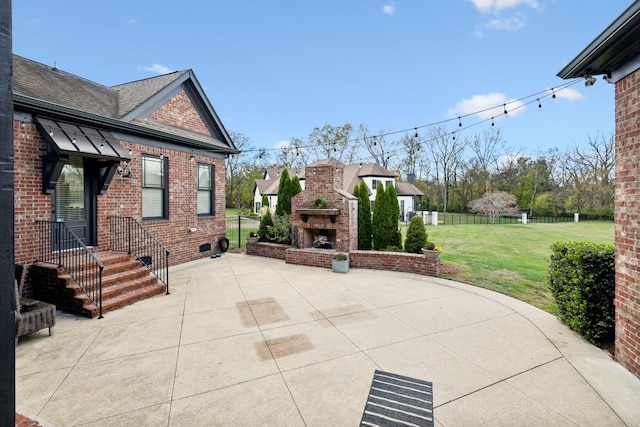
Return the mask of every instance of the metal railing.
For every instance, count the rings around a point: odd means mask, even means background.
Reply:
[[[64,222],[59,222],[36,220],[39,236],[39,252],[37,261],[56,265],[64,270],[79,287],[99,309],[99,318],[102,318],[102,282],[104,266],[90,249],[68,228]]]
[[[166,287],[166,294],[169,295],[169,276],[168,272],[170,251],[154,236],[141,224],[135,219],[131,217],[109,217],[110,223],[110,236],[109,249],[114,251],[125,252],[132,255],[151,271]]]

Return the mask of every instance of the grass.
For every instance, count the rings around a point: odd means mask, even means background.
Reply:
[[[547,284],[549,256],[551,255],[550,245],[557,241],[592,241],[602,243],[614,243],[614,227],[612,222],[585,221],[580,223],[522,224],[468,225],[427,226],[428,240],[442,247],[441,261],[445,266],[442,277],[497,291],[529,303],[554,314],[558,311]]]

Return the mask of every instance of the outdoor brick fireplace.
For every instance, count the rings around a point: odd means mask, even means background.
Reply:
[[[292,198],[292,240],[295,247],[301,249],[328,249],[345,252],[357,250],[357,199],[351,194],[343,190],[343,177],[344,165],[333,159],[327,159],[313,163],[305,168],[305,190]],[[319,208],[313,207],[313,201],[318,198],[324,199],[324,207]]]

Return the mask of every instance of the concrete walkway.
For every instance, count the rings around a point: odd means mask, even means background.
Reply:
[[[21,338],[16,351],[16,411],[52,426],[209,426],[213,425],[332,426],[358,426],[375,369],[433,382],[435,426],[640,426],[640,380],[559,322],[554,316],[514,299],[482,289],[442,279],[399,273],[354,269],[344,276],[326,269],[292,265],[276,260],[228,253],[217,259],[204,259],[170,269],[171,294],[142,301],[93,321],[60,313],[53,338],[43,331]]]

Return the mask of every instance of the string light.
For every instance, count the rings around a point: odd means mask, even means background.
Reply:
[[[538,109],[542,108],[541,99],[550,96],[554,99],[557,97],[557,92],[570,87],[579,82],[585,81],[579,78],[567,82],[558,87],[553,87],[516,99],[503,103],[503,113],[507,116],[512,112],[525,107],[534,102],[538,102]],[[433,127],[451,122],[453,120],[458,119],[458,127],[466,129],[491,121],[491,127],[495,126],[495,116],[485,119],[463,127],[461,119],[480,115],[499,107],[499,105],[495,105],[490,107],[479,110],[452,118],[438,121],[415,127],[413,129],[417,139],[418,129]],[[361,137],[365,145],[371,144],[371,138],[373,141],[372,146],[377,146],[377,138],[409,132],[411,128],[378,134],[377,136],[365,137]],[[359,137],[345,141],[345,143],[359,143]],[[263,148],[259,150],[271,150],[276,151],[281,148]],[[315,145],[299,146],[298,148],[311,148]],[[257,150],[244,150],[243,153],[249,153]],[[428,143],[432,140],[424,140],[420,143]],[[365,158],[375,159],[374,155]],[[452,137],[455,139],[455,132]],[[334,143],[334,152],[335,150],[335,140]],[[392,151],[398,151],[401,149]]]

